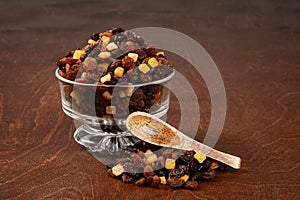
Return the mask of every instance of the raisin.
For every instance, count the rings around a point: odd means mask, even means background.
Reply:
[[[135,173],[136,172],[135,165],[131,162],[125,162],[123,165],[123,167],[125,171],[126,172],[131,173]]]
[[[181,165],[186,165],[192,162],[193,158],[193,157],[195,153],[194,151],[187,151],[176,160],[176,164]]]
[[[143,160],[138,154],[134,153],[131,155],[131,159],[135,166],[139,168],[140,167],[145,167],[145,162],[144,164]]]
[[[151,186],[152,187],[158,187],[160,183],[160,178],[156,175],[154,176],[152,176],[146,177],[146,180],[147,184]]]
[[[124,34],[120,33],[121,34],[117,34],[114,39],[116,40],[114,41],[121,42],[127,40],[127,38]]]
[[[150,74],[146,74],[140,73],[139,76],[139,80],[140,78],[141,82],[145,83],[153,81],[152,80],[152,78]]]
[[[147,179],[143,177],[141,178],[134,183],[139,186],[144,184],[146,180]]]
[[[99,40],[99,33],[93,33],[91,37],[91,39],[95,41]]]
[[[122,64],[125,70],[129,70],[135,66],[135,64],[134,59],[130,58],[132,57],[126,56],[122,59]]]
[[[183,186],[185,182],[180,178],[169,178],[167,181],[167,182],[171,187],[176,188]]]
[[[165,176],[169,173],[167,169],[163,168],[159,170],[158,170],[157,174],[160,176]]]
[[[192,178],[192,180],[206,180],[213,179],[215,176],[215,171],[210,169],[211,170],[209,170],[205,172],[196,172],[196,173]]]
[[[186,174],[188,174],[189,170],[189,167],[185,165],[181,165],[176,168],[170,171],[169,176],[169,178],[177,178],[181,177]]]
[[[151,85],[149,86],[148,87],[148,91],[154,94],[157,94],[158,93],[162,90],[162,86],[160,85]]]
[[[118,28],[114,28],[111,30],[112,34],[116,34],[121,33],[125,31],[123,28],[117,27]]]
[[[114,72],[114,70],[118,67],[122,66],[122,60],[120,60],[116,59],[112,64],[108,66],[107,71],[110,72]]]
[[[168,60],[164,58],[158,57],[158,60],[159,64],[167,66],[169,65],[169,61]]]
[[[138,102],[145,99],[145,96],[142,89],[137,89],[133,94],[131,98],[132,101],[137,102]]]
[[[147,52],[146,54],[145,49],[139,49],[135,50],[132,52],[138,54],[138,58],[140,62],[141,61],[142,62],[146,57],[147,59]]]
[[[130,176],[131,175],[127,173],[123,173],[122,177],[122,181],[126,183],[131,183],[135,182],[134,177]]]
[[[138,49],[136,45],[133,41],[130,40],[130,38],[127,39],[130,41],[125,42],[125,44],[130,51],[134,51],[134,50]]]
[[[199,171],[206,171],[210,168],[212,161],[207,159],[202,163],[201,163],[199,167],[198,168]]]
[[[191,180],[187,181],[184,185],[185,188],[192,189],[196,189],[198,186],[199,185],[197,181],[194,181]]]
[[[60,66],[65,66],[67,64],[72,65],[76,63],[76,60],[75,60],[70,57],[67,57],[63,58],[57,61],[56,64],[57,66],[62,67]]]
[[[148,48],[145,50],[149,58],[150,57],[156,57],[157,50],[155,48],[151,47],[149,48]]]
[[[138,37],[137,36],[136,41],[141,47],[144,43],[144,39],[140,37]]]

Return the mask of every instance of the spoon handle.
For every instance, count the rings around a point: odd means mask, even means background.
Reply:
[[[190,141],[187,143],[182,142],[182,148],[196,151],[200,151],[208,157],[225,164],[235,169],[239,169],[241,165],[241,158],[240,158],[236,156],[225,153],[214,149],[208,146],[197,141],[193,140],[194,141]]]

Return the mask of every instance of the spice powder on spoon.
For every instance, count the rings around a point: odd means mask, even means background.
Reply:
[[[147,139],[155,143],[160,144],[165,144],[176,143],[180,141],[180,139],[177,134],[177,133],[167,126],[149,117],[145,116],[134,116],[133,115],[132,120],[138,128],[139,128],[145,133],[147,133]]]

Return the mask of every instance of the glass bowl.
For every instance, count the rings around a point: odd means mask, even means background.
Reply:
[[[125,124],[127,116],[131,113],[137,111],[141,111],[149,113],[157,117],[161,117],[167,113],[169,106],[169,102],[170,92],[168,88],[164,86],[174,75],[174,71],[164,78],[159,80],[140,84],[128,84],[122,83],[113,85],[97,84],[92,84],[69,80],[62,77],[59,73],[59,69],[56,69],[55,74],[59,82],[59,86],[61,95],[62,107],[64,113],[75,120],[76,130],[73,135],[76,142],[84,146],[90,151],[95,152],[107,151],[112,154],[120,151],[128,146],[133,145],[138,139],[132,136],[130,132],[126,128]]]

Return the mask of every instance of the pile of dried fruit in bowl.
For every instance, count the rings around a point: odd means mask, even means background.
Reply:
[[[173,72],[173,71],[163,51],[159,51],[155,48],[145,42],[141,37],[130,31],[126,31],[121,28],[117,28],[101,33],[94,33],[88,41],[87,45],[74,51],[70,51],[61,59],[56,62],[56,64],[60,70],[59,72],[61,76],[69,80],[76,80],[76,82],[106,84],[110,85],[118,83],[130,83],[134,84],[139,83],[146,83],[157,80],[163,79]]]
[[[164,88],[159,81],[166,80],[170,78],[174,71],[166,57],[164,52],[158,50],[145,42],[145,40],[131,31],[126,31],[121,28],[116,28],[100,33],[93,33],[85,46],[76,50],[68,52],[65,56],[57,61],[56,64],[59,69],[59,76],[73,82],[63,81],[65,98],[70,104],[74,106],[77,112],[88,115],[96,110],[97,117],[108,118],[124,118],[130,113],[136,111],[140,111],[149,112],[151,107],[155,109],[155,105],[159,110],[159,106],[164,99]],[[91,106],[86,100],[91,94],[95,94],[95,107]],[[85,87],[73,87],[81,84],[88,84],[95,85],[96,89]],[[116,105],[111,104],[112,99]]]
[[[206,181],[215,178],[215,169],[225,170],[230,168],[222,164],[207,157],[199,151],[199,152],[181,150],[169,148],[163,148],[141,141],[139,141],[133,146],[128,147],[126,153],[115,163],[107,165],[108,170],[107,171],[110,176],[120,179],[126,183],[134,183],[139,186],[146,185],[144,186],[158,187],[161,185],[168,185],[173,188],[177,188],[182,187],[190,189],[196,189],[201,181]]]

